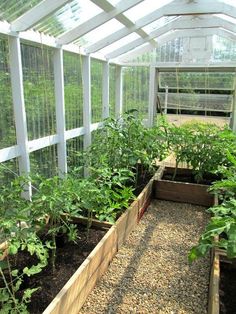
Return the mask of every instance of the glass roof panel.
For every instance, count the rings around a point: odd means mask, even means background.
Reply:
[[[236,7],[236,1],[234,0],[222,0],[222,2]]]
[[[43,0],[18,0],[2,0],[4,1],[0,1],[0,20],[5,20],[9,22],[11,22],[13,21]]]
[[[73,0],[68,3],[52,15],[45,19],[40,23],[34,27],[37,30],[46,34],[57,36],[65,32],[70,30],[95,16],[103,11],[103,10],[88,0]]]
[[[152,32],[154,30],[159,28],[163,26],[167,23],[176,19],[178,17],[176,16],[167,16],[163,17],[144,27],[143,28],[144,31],[148,33]]]
[[[156,1],[150,0],[146,0],[144,1],[132,8],[126,11],[124,14],[127,17],[132,21],[135,22],[139,19],[150,13],[173,1],[174,0],[162,0]]]
[[[223,19],[232,23],[236,24],[236,19],[232,17],[228,16],[224,14],[216,14],[214,15]]]
[[[126,36],[112,44],[100,50],[99,52],[104,54],[104,55],[108,54],[113,51],[131,42],[136,39],[140,38],[140,36],[135,33],[133,33],[131,34]]]
[[[103,38],[124,27],[123,24],[122,24],[115,19],[113,19],[111,20],[92,31],[88,33],[79,39],[74,42],[80,45],[87,46],[92,44],[99,40],[103,39]]]
[[[120,3],[120,0],[109,0],[110,3],[114,6],[116,6],[119,1]]]

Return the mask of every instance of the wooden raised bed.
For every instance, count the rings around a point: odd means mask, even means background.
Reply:
[[[149,182],[137,198],[126,211],[109,230],[93,250],[74,274],[44,311],[43,314],[63,314],[67,313],[72,314],[77,314],[96,283],[106,270],[115,255],[130,233],[138,223],[143,213],[151,201],[154,181],[160,177],[163,171],[163,167],[160,167],[153,178]]]
[[[210,276],[209,291],[208,296],[209,294],[208,301],[208,314],[219,314],[219,292],[220,272],[220,255],[218,251],[218,250],[213,249],[212,252],[211,271]]]
[[[225,250],[224,249],[214,248],[212,251],[212,259],[211,270],[209,288],[208,309],[208,314],[218,314],[223,311],[223,313],[225,313],[225,309],[223,310],[221,309],[222,303],[220,300],[221,295],[220,290],[220,286],[222,277],[221,272],[221,268],[223,264],[228,265],[232,264],[235,270],[235,261],[233,262],[227,258],[227,255]],[[231,288],[230,286],[230,289],[235,289],[235,285]],[[230,309],[227,313],[231,313]],[[234,313],[236,312],[232,312],[232,314]]]
[[[162,177],[154,182],[154,197],[158,199],[173,201],[193,204],[200,205],[208,207],[213,205],[214,200],[214,196],[207,192],[209,185],[206,185],[193,183],[174,181],[162,179]],[[189,169],[178,169],[178,173],[184,174],[188,175],[191,170]],[[163,173],[173,173],[174,168],[169,167],[165,167]]]

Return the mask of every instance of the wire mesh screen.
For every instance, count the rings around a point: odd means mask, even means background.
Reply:
[[[21,45],[22,53],[23,75],[24,83],[24,89],[26,113],[27,117],[28,137],[31,140],[49,135],[54,134],[56,130],[55,105],[54,85],[53,62],[52,58],[53,56],[53,50],[44,46],[39,47],[23,44]]]
[[[65,108],[66,130],[81,127],[83,124],[83,97],[82,74],[82,61],[81,56],[66,52],[64,52],[64,82],[65,88],[64,86],[65,92]]]
[[[141,118],[147,118],[148,111],[149,85],[149,68],[145,67],[128,67],[123,69],[123,113],[129,110],[134,109],[138,110]]]
[[[55,145],[51,145],[53,146],[46,147],[37,151],[32,152],[30,155],[31,173],[34,173],[33,174],[37,173],[46,177],[51,177],[57,174],[57,146]]]
[[[165,87],[177,89],[203,89],[207,90],[211,89],[222,90],[234,90],[234,85],[235,73],[219,73],[213,72],[209,73],[206,68],[206,72],[180,72],[177,70],[173,72],[160,73],[159,78],[159,84],[160,88],[165,88]]]
[[[103,74],[102,63],[96,60],[92,59],[91,60],[91,96],[92,116],[92,123],[98,122],[102,121],[102,82]]]
[[[0,163],[0,185],[10,184],[10,183],[13,179],[19,175],[18,159],[16,158]]]
[[[67,155],[68,167],[68,171],[69,171],[75,168],[82,166],[82,162],[80,154],[81,153],[83,152],[83,143],[84,137],[82,136],[68,140],[67,143]]]
[[[110,117],[115,117],[115,101],[116,97],[115,93],[116,89],[116,66],[114,65],[109,65],[109,113]]]
[[[9,51],[8,40],[0,38],[0,109],[1,107],[0,114],[0,149],[16,144],[16,137],[15,130],[14,117],[12,97],[11,87],[10,74],[8,55],[9,55]]]
[[[188,93],[168,93],[167,100],[167,109],[171,109],[188,110],[192,111],[196,110],[203,111],[211,111],[228,112],[232,112],[233,96],[231,95],[205,94]],[[165,93],[158,93],[161,105],[164,110],[165,107]]]

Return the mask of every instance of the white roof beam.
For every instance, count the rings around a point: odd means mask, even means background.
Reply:
[[[133,7],[139,3],[143,1],[144,0],[127,0],[125,1],[120,1],[115,8],[108,12],[103,12],[97,15],[85,22],[81,24],[69,31],[64,33],[60,36],[58,38],[58,44],[67,44],[74,41],[75,40],[96,28],[112,19],[113,18]],[[101,3],[104,1],[102,0],[98,1]]]
[[[12,22],[11,29],[13,31],[24,31],[32,27],[43,19],[47,17],[49,15],[53,13],[65,4],[71,0],[59,0],[55,1],[49,0],[44,0],[25,13]]]
[[[162,27],[159,28],[149,34],[146,39],[140,38],[137,39],[115,50],[107,55],[106,57],[110,59],[118,57],[118,56],[127,52],[143,44],[151,39],[153,39],[175,29],[183,29],[206,28],[217,28],[221,27],[226,29],[236,34],[236,25],[230,22],[224,20],[218,17],[213,16],[213,17],[209,16],[200,18],[195,18],[192,16],[191,18],[181,17],[180,19],[170,22]]]
[[[222,2],[210,0],[207,4],[206,1],[201,0],[196,3],[181,4],[176,1],[174,1],[156,10],[140,19],[136,21],[135,25],[129,28],[123,28],[104,38],[98,41],[94,44],[87,47],[86,50],[89,54],[97,51],[111,44],[125,36],[129,35],[130,33],[135,32],[145,26],[165,16],[180,15],[189,15],[198,14],[196,15],[205,14],[220,14],[224,10],[225,10],[224,14],[227,14],[228,11],[232,15],[232,6],[227,5],[225,6]]]
[[[191,29],[177,30],[171,31],[165,34],[156,40],[157,41],[157,45],[160,46],[166,43],[167,42],[179,37],[199,37],[216,35],[227,38],[232,40],[236,40],[236,37],[234,36],[230,33],[225,30],[217,28],[205,28],[207,29],[202,28],[204,29],[199,29],[189,30]],[[123,56],[114,60],[114,62],[120,63],[120,64],[136,57],[142,54],[153,50],[153,47],[149,44],[145,45],[127,53]]]
[[[135,24],[128,18],[123,14],[120,14],[116,16],[115,19],[121,23],[127,28],[135,28]],[[113,9],[116,8],[110,4],[107,0],[99,1],[101,0],[90,0],[97,5],[105,11],[108,12]],[[139,28],[134,31],[141,37],[144,38],[146,38],[148,34],[143,30]],[[154,40],[150,40],[150,43],[154,45],[155,47],[155,42]]]

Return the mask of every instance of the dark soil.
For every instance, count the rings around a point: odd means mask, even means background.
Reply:
[[[221,262],[220,267],[220,314],[236,314],[236,297],[235,299],[236,291],[236,266],[228,263],[225,263]]]
[[[178,173],[178,170],[176,175],[174,181],[181,182],[196,183],[206,185],[211,185],[213,181],[219,180],[219,177],[213,174],[211,174],[209,173],[203,176],[203,179],[198,182],[197,182],[196,178],[194,174],[189,172],[185,173]],[[167,180],[173,181],[173,172],[167,171],[165,171],[163,175],[162,179]]]
[[[56,262],[56,270],[53,274],[49,259],[49,265],[40,273],[31,277],[26,277],[21,287],[20,295],[24,290],[22,289],[39,287],[41,288],[32,295],[32,301],[28,307],[31,314],[39,314],[43,312],[56,295],[61,289],[86,258],[96,245],[102,238],[106,232],[105,230],[91,229],[87,233],[87,228],[81,225],[78,225],[79,235],[78,243],[76,244],[69,242],[65,239],[58,244]],[[33,259],[28,255],[21,252],[17,259],[17,268],[22,269],[27,265],[37,264],[34,260],[29,262],[29,258]]]

